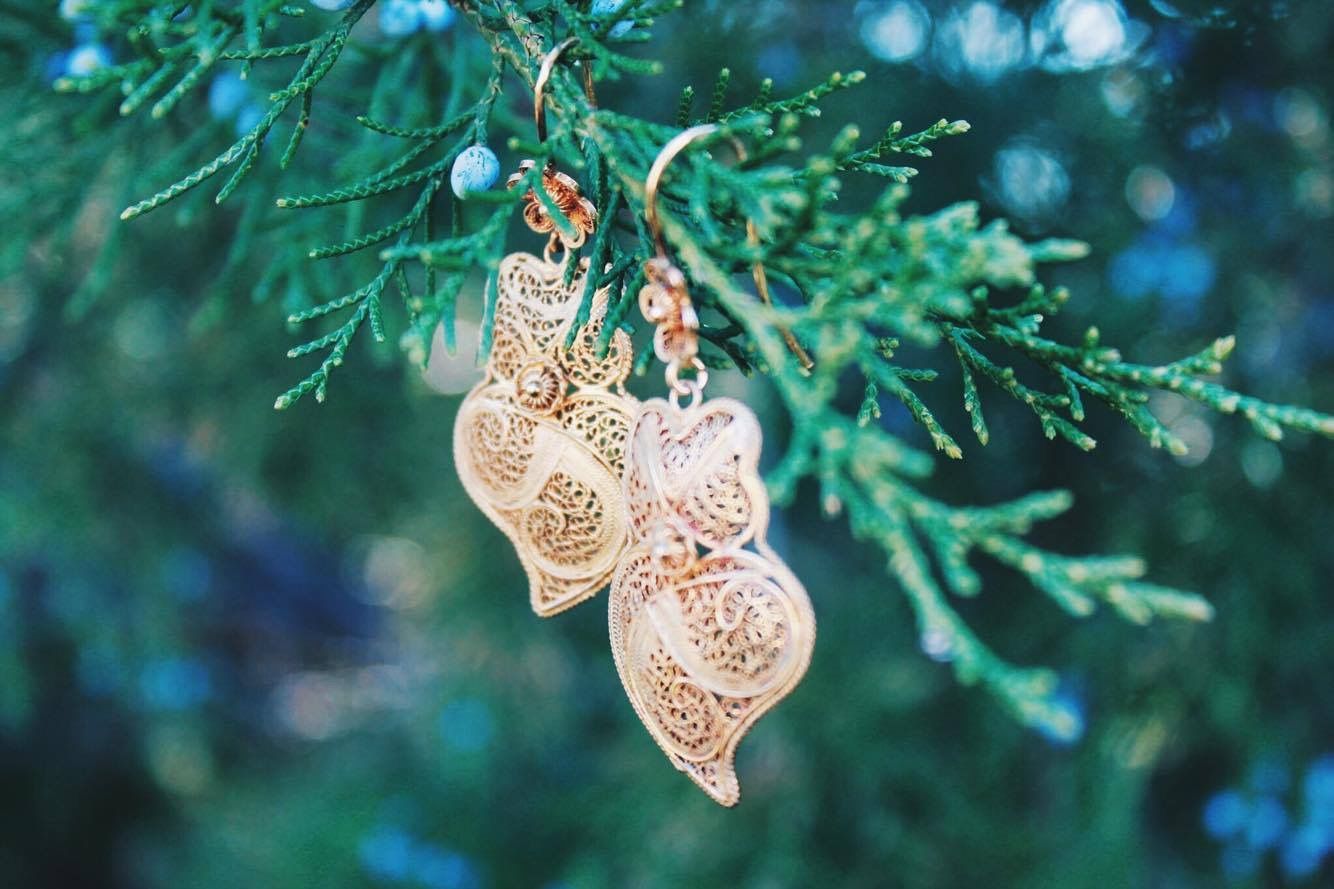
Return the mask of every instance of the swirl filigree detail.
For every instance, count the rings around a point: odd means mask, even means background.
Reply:
[[[529,228],[540,234],[554,234],[569,250],[578,249],[596,228],[598,214],[594,204],[584,197],[577,181],[549,165],[542,170],[541,179],[543,189],[553,205],[561,212],[568,224],[560,226],[549,212],[548,206],[531,187],[524,193],[522,215]],[[529,159],[521,162],[519,169],[507,179],[507,188],[518,186],[536,165],[535,161]]]
[[[746,731],[795,687],[806,671],[814,644],[815,620],[805,589],[767,544],[768,498],[757,468],[762,438],[757,420],[747,406],[730,399],[717,399],[683,408],[659,399],[642,404],[631,428],[623,484],[631,542],[613,577],[609,607],[610,637],[618,672],[637,715],[672,762],[717,802],[729,806],[738,801],[740,790],[734,767],[735,750]]]
[[[541,616],[553,615],[594,595],[608,582],[627,537],[621,486],[626,439],[637,401],[624,391],[631,353],[628,335],[617,329],[606,357],[600,359],[595,348],[608,302],[605,290],[596,292],[588,323],[576,333],[574,349],[564,347],[585,287],[586,269],[579,268],[567,284],[565,266],[525,254],[510,254],[500,264],[493,340],[484,378],[463,400],[454,428],[455,463],[464,488],[481,509],[512,542],[528,577],[531,606]]]

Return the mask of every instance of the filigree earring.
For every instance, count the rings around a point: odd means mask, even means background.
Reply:
[[[708,373],[698,355],[698,320],[681,271],[668,258],[655,203],[666,165],[690,143],[718,131],[706,125],[682,132],[665,146],[651,168],[645,190],[645,213],[659,250],[645,266],[648,283],[638,295],[644,316],[656,326],[655,353],[667,365],[668,398],[642,402],[631,425],[623,484],[631,541],[613,576],[609,605],[610,638],[617,671],[637,715],[674,765],[723,806],[736,804],[740,790],[733,763],[736,747],[747,730],[800,682],[810,661],[815,636],[815,618],[805,589],[766,542],[769,501],[757,468],[761,445],[761,426],[748,406],[731,398],[702,399]],[[793,353],[810,362],[788,334]]]
[[[621,488],[625,442],[637,401],[623,389],[633,356],[627,333],[617,330],[603,359],[596,347],[608,304],[605,289],[595,293],[588,322],[577,332],[572,349],[564,348],[585,288],[588,260],[572,258],[597,223],[597,213],[574,180],[548,163],[540,174],[542,188],[566,221],[564,226],[550,216],[547,204],[530,189],[525,195],[524,219],[534,232],[550,235],[542,258],[521,252],[507,255],[499,265],[493,339],[483,380],[465,396],[454,426],[455,464],[464,487],[476,504],[512,542],[529,579],[531,608],[541,616],[551,616],[596,594],[608,581],[626,541],[626,519]],[[534,107],[539,139],[545,141],[544,91],[557,58],[575,41],[567,39],[545,56],[535,87]],[[523,182],[536,163],[526,159],[508,182],[510,188]],[[566,266],[578,262],[571,275]]]

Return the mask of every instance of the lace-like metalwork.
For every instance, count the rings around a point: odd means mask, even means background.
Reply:
[[[548,196],[566,219],[568,230],[561,228],[549,213],[546,205],[530,187],[523,197],[523,217],[530,229],[540,234],[552,234],[554,243],[557,238],[568,249],[578,249],[596,228],[597,212],[593,204],[583,196],[577,182],[567,175],[547,165],[542,172],[542,185]],[[507,179],[506,187],[511,189],[522,182],[526,176],[537,164],[533,159],[521,161],[519,169]]]
[[[598,290],[587,322],[568,351],[563,347],[584,289],[586,270],[581,268],[568,285],[564,283],[565,266],[518,252],[500,263],[493,341],[484,379],[464,398],[454,428],[455,463],[465,491],[512,542],[529,578],[531,607],[541,616],[550,616],[593,596],[606,584],[626,543],[626,520],[621,487],[626,438],[637,401],[623,390],[632,359],[630,338],[618,329],[605,359],[597,359],[596,344],[606,310],[607,294]]]
[[[766,543],[769,501],[757,468],[762,433],[752,410],[736,400],[721,398],[684,407],[658,398],[641,404],[632,428],[623,485],[631,542],[613,577],[609,608],[611,645],[618,672],[635,711],[669,759],[717,802],[729,807],[737,802],[740,790],[733,763],[736,746],[749,728],[799,683],[809,663],[815,636],[815,618],[804,588]]]

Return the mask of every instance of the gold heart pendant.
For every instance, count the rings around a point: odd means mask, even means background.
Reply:
[[[816,621],[805,589],[766,542],[769,501],[757,468],[762,433],[752,410],[736,400],[721,398],[684,407],[658,398],[642,403],[632,426],[624,482],[631,541],[613,576],[609,607],[611,645],[618,673],[638,716],[672,763],[719,803],[728,807],[738,802],[740,790],[734,767],[735,748],[747,730],[796,686],[808,667],[814,643]]]
[[[598,359],[596,346],[608,302],[605,290],[596,292],[588,321],[578,333],[572,350],[564,346],[585,286],[586,269],[580,268],[566,285],[564,265],[519,252],[504,258],[500,264],[493,341],[483,380],[465,396],[454,426],[455,461],[463,486],[477,505],[512,542],[529,579],[531,608],[542,617],[556,614],[596,594],[608,581],[626,542],[626,516],[622,501],[621,482],[627,433],[638,402],[623,389],[632,359],[630,339],[623,330],[613,333],[606,357]]]

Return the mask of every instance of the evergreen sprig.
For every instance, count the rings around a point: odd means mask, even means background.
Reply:
[[[440,186],[458,152],[499,122],[512,131],[511,146],[577,171],[604,222],[585,250],[591,261],[581,318],[601,286],[611,293],[603,347],[616,327],[634,329],[642,263],[654,250],[643,220],[645,175],[662,145],[689,122],[715,121],[723,128],[715,144],[690,150],[671,167],[661,198],[664,234],[701,310],[708,363],[765,373],[793,421],[788,450],[768,481],[777,500],[791,500],[801,479],[815,478],[828,514],[846,513],[853,533],[878,545],[913,609],[927,654],[952,664],[961,681],[982,683],[1024,722],[1068,738],[1078,732],[1078,717],[1061,704],[1054,672],[1010,665],[976,636],[950,601],[981,592],[974,556],[985,556],[1020,573],[1063,610],[1080,618],[1102,603],[1136,624],[1160,617],[1207,620],[1211,609],[1200,597],[1144,582],[1144,564],[1130,557],[1073,557],[1043,550],[1027,540],[1028,529],[1070,509],[1070,495],[1051,491],[988,507],[952,506],[922,491],[934,461],[880,424],[883,399],[900,402],[939,452],[960,459],[966,450],[935,410],[942,369],[957,370],[971,430],[982,446],[990,440],[982,396],[996,391],[1029,407],[1046,435],[1088,450],[1096,444],[1083,427],[1089,402],[1102,402],[1155,445],[1180,453],[1186,446],[1149,410],[1150,391],[1172,391],[1220,413],[1239,413],[1269,439],[1290,428],[1334,437],[1334,417],[1241,395],[1212,380],[1234,345],[1229,337],[1179,361],[1153,366],[1128,362],[1091,330],[1073,344],[1045,335],[1042,325],[1070,296],[1038,283],[1038,266],[1085,256],[1084,245],[1068,241],[1025,242],[999,221],[983,224],[976,204],[964,203],[914,217],[900,212],[916,169],[898,160],[931,157],[931,143],[967,132],[967,122],[944,120],[907,136],[898,122],[864,148],[858,128],[847,126],[821,149],[806,148],[799,132],[830,94],[861,84],[861,72],[837,74],[796,95],[776,97],[767,81],[756,95],[729,108],[730,73],[723,70],[698,114],[695,89],[686,87],[670,123],[594,106],[576,65],[602,80],[656,73],[661,66],[624,52],[625,44],[648,41],[652,20],[682,3],[632,0],[611,16],[574,0],[452,0],[479,37],[469,52],[458,34],[436,69],[449,73],[439,124],[391,123],[370,108],[357,118],[364,137],[407,148],[373,150],[345,183],[281,197],[280,208],[347,206],[349,228],[340,238],[304,248],[317,261],[389,243],[370,282],[341,296],[291,312],[293,325],[345,312],[341,324],[291,350],[293,357],[324,354],[316,371],[277,399],[279,409],[312,392],[322,401],[330,374],[364,325],[383,340],[383,293],[394,281],[409,316],[402,343],[412,360],[424,364],[438,324],[452,348],[454,308],[471,270],[493,271],[505,249],[505,228],[526,185],[498,195],[482,226],[463,232],[457,201],[447,237],[435,235],[434,210],[446,197]],[[274,91],[259,122],[211,161],[125,211],[128,218],[159,207],[235,164],[221,200],[255,167],[265,138],[293,102],[302,101],[284,167],[310,123],[315,89],[346,56],[353,27],[375,0],[359,0],[321,34],[276,42],[293,10],[276,2],[203,4],[186,23],[176,22],[174,5],[107,0],[108,20],[126,29],[141,58],[61,86],[88,92],[119,85],[129,114],[155,97],[153,114],[169,112],[220,63],[265,64],[303,58],[287,85]],[[530,96],[543,55],[569,36],[578,40],[557,68],[548,90],[549,139],[535,146],[526,120],[509,120],[497,98],[510,82]],[[843,210],[836,199],[847,176],[879,176],[890,181],[865,210]],[[362,225],[363,209],[412,189],[417,193],[404,213],[375,228]],[[779,301],[766,306],[744,281],[755,260],[763,261]],[[789,352],[781,331],[792,330],[817,359],[811,373]],[[912,367],[901,359],[906,345],[943,357],[940,367]],[[844,396],[851,378],[859,385],[858,409],[849,416]],[[749,219],[757,227],[759,244],[739,236]],[[423,271],[416,293],[407,273],[409,263]],[[1021,381],[1014,359],[1037,369]],[[406,62],[370,55],[383,69]],[[494,307],[494,276],[489,277],[485,304]],[[417,46],[423,56],[442,53],[435,44]],[[635,363],[641,372],[653,356],[646,349]],[[735,139],[746,148],[740,160],[729,146]],[[483,323],[483,350],[490,337],[490,317]],[[290,258],[273,262],[290,275]]]

